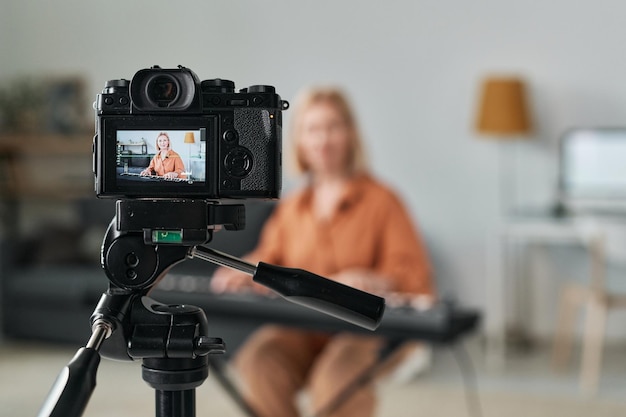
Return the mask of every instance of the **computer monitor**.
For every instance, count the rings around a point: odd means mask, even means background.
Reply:
[[[572,210],[615,209],[626,210],[626,127],[624,128],[597,128],[575,129],[570,130],[563,135],[560,145],[560,164],[559,187],[561,201],[567,208]]]

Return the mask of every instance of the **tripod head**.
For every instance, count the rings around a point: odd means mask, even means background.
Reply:
[[[81,415],[95,386],[95,376],[99,362],[99,350],[106,357],[119,360],[143,359],[143,378],[157,392],[157,416],[193,417],[195,413],[195,390],[208,376],[208,354],[224,352],[225,348],[222,339],[209,337],[206,315],[199,307],[164,305],[147,296],[173,265],[194,257],[251,274],[254,281],[273,290],[288,300],[373,330],[380,324],[385,306],[384,299],[327,279],[303,270],[280,267],[263,263],[255,265],[203,246],[210,242],[214,229],[236,230],[245,228],[245,207],[241,205],[223,205],[200,200],[118,200],[116,207],[116,215],[110,224],[102,245],[101,264],[109,280],[109,288],[102,296],[91,317],[92,335],[85,348],[81,348],[58,378],[39,416],[70,417]]]

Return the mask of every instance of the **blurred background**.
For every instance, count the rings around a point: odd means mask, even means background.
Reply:
[[[587,364],[587,382],[579,381],[580,357],[561,373],[550,370],[551,341],[560,327],[558,301],[571,281],[584,286],[604,231],[595,217],[584,216],[584,233],[559,216],[567,208],[559,204],[560,140],[571,128],[626,128],[626,59],[619,49],[626,36],[623,20],[626,4],[617,0],[493,1],[333,1],[299,2],[280,0],[222,2],[157,0],[90,2],[71,0],[53,2],[8,0],[0,3],[0,220],[2,322],[5,334],[0,341],[0,395],[9,406],[0,415],[33,415],[55,376],[88,334],[88,317],[107,282],[98,265],[100,241],[114,212],[113,202],[95,199],[91,172],[92,102],[108,79],[131,78],[136,71],[153,65],[190,67],[201,79],[227,78],[241,88],[256,84],[274,85],[283,99],[292,100],[303,87],[322,84],[338,85],[348,93],[356,109],[375,174],[400,193],[424,235],[442,295],[483,311],[483,325],[470,344],[482,381],[485,415],[499,415],[497,406],[537,404],[536,415],[554,415],[555,410],[598,415],[623,415],[626,371],[620,359],[626,352],[626,314],[611,311],[604,334],[586,335],[582,316],[573,317],[574,335],[605,340],[605,355],[595,372],[592,357]],[[521,81],[523,108],[511,117],[527,118],[520,128],[498,130],[479,123],[488,82],[501,79]],[[448,355],[435,350],[434,373],[425,375],[412,387],[433,398],[453,398],[452,406],[423,405],[443,415],[466,415],[461,380]],[[140,379],[138,369],[128,372],[119,363],[113,367],[142,388],[143,415],[151,415],[150,391]],[[405,398],[416,403],[412,415],[421,415],[420,404],[405,386],[397,389],[383,388],[390,398]],[[607,280],[619,282],[626,270],[608,267]],[[285,194],[300,180],[285,169]],[[254,244],[256,225],[238,249],[243,252]],[[611,224],[620,223],[621,214],[611,209]],[[404,415],[400,410],[384,409],[381,415]],[[40,387],[28,390],[32,375]],[[100,413],[109,411],[102,400]],[[289,127],[289,111],[283,117]]]

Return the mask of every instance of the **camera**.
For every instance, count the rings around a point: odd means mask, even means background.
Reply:
[[[290,106],[268,85],[254,85],[236,92],[234,82],[223,79],[200,80],[194,72],[182,66],[171,70],[155,66],[138,71],[131,80],[119,79],[108,81],[94,103],[96,126],[93,155],[96,194],[100,197],[123,198],[192,198],[199,199],[278,198],[281,187],[282,163],[282,112]]]

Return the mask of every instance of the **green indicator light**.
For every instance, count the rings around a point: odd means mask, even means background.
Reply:
[[[182,243],[182,232],[173,230],[161,230],[157,231],[152,231],[152,241],[155,243],[170,243],[177,244]]]

